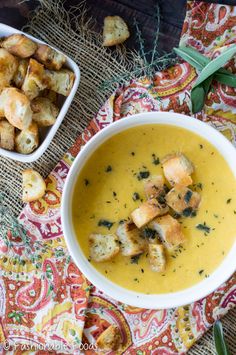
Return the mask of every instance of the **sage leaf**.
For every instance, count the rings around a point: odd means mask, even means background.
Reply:
[[[201,71],[208,62],[208,58],[205,57],[191,47],[181,47],[177,48],[174,48],[175,53],[190,64],[195,68]]]
[[[217,71],[214,75],[214,80],[222,84],[228,85],[228,86],[236,88],[236,75],[234,75],[231,73],[230,73],[231,75],[224,73],[219,72],[221,71]]]
[[[192,112],[193,113],[195,114],[203,109],[205,100],[210,88],[212,82],[213,76],[211,76],[208,78],[203,82],[197,86],[192,88],[191,92]]]
[[[213,327],[213,331],[214,337],[215,347],[218,355],[230,355],[230,351],[229,350],[226,342],[224,338],[223,330],[222,325],[220,321],[216,321]]]
[[[236,52],[236,45],[233,45],[222,53],[216,58],[209,62],[202,70],[199,76],[194,85],[195,88],[197,86],[206,80],[207,78],[213,74],[218,70],[226,63],[229,61]]]

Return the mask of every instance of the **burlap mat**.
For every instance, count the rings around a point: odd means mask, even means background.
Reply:
[[[6,204],[17,214],[21,211],[22,205],[20,197],[21,193],[21,171],[28,167],[34,168],[46,177],[58,161],[74,142],[76,138],[83,130],[90,119],[94,116],[109,93],[98,90],[102,82],[113,76],[118,76],[131,69],[131,59],[118,51],[114,52],[104,49],[101,45],[101,37],[92,31],[92,23],[87,19],[82,6],[80,7],[71,9],[69,13],[64,11],[60,3],[55,0],[41,0],[41,6],[33,13],[28,25],[23,29],[27,32],[60,49],[77,62],[81,70],[81,82],[77,93],[64,121],[46,152],[37,162],[30,164],[24,164],[0,157],[0,190],[4,195]],[[223,323],[226,337],[232,354],[236,354],[236,308],[223,318]],[[211,330],[189,351],[189,354],[203,355],[204,354],[215,354],[215,349]],[[136,54],[132,58],[138,60]],[[110,87],[111,93],[115,87]]]

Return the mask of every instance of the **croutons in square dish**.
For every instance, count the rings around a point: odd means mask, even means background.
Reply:
[[[0,40],[0,119],[5,119],[1,125],[0,138],[0,148],[8,150],[14,150],[19,153],[24,154],[30,154],[39,146],[43,139],[43,127],[48,127],[53,125],[56,121],[59,111],[58,103],[60,102],[60,95],[64,96],[68,96],[74,83],[75,77],[74,73],[65,67],[66,57],[61,53],[44,44],[38,44],[23,34],[14,34]],[[14,142],[11,141],[14,136]]]

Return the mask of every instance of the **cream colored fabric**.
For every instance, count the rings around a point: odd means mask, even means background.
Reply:
[[[63,155],[73,143],[78,135],[83,129],[98,110],[109,94],[114,90],[115,86],[111,87],[109,92],[103,92],[98,89],[101,83],[113,76],[119,76],[130,69],[130,61],[118,51],[113,52],[101,46],[101,38],[91,30],[91,22],[84,20],[86,15],[83,12],[83,8],[72,9],[69,14],[64,11],[58,1],[41,0],[41,5],[32,16],[27,25],[25,31],[60,49],[73,59],[79,64],[81,71],[81,81],[79,89],[69,110],[61,126],[47,151],[37,162],[30,164],[24,164],[0,157],[0,191],[4,194],[6,204],[17,214],[21,211],[22,205],[20,197],[21,193],[21,171],[26,168],[30,167],[34,168],[46,177]],[[236,354],[236,308],[223,319],[223,323],[228,343],[232,354]],[[209,331],[188,353],[194,355],[205,355],[215,354],[212,331]]]

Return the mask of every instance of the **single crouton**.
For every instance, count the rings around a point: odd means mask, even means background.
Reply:
[[[23,196],[22,198],[23,202],[29,202],[34,201],[44,196],[46,189],[46,185],[43,179],[39,173],[31,169],[27,169],[22,172],[23,184]]]
[[[64,96],[68,96],[73,86],[75,78],[75,76],[73,72],[67,69],[62,69],[58,71],[45,70],[46,74],[47,82],[47,87],[51,90],[56,92]]]
[[[99,234],[91,234],[89,237],[90,253],[91,259],[97,262],[102,262],[110,260],[118,254],[120,249],[119,247],[118,240],[116,236],[112,234],[105,235]]]
[[[38,97],[31,101],[31,108],[33,112],[33,114],[32,119],[37,123],[39,127],[44,126],[44,127],[53,125],[55,122],[59,112],[59,110],[48,98],[44,97]]]
[[[31,123],[32,119],[32,112],[29,99],[19,90],[11,87],[12,88],[7,88],[2,91],[1,95],[3,102],[4,114],[8,121],[15,127],[21,130],[27,129]]]
[[[48,98],[50,101],[56,105],[58,104],[58,95],[57,93],[53,91],[48,89],[44,89],[40,94],[40,96]]]
[[[171,189],[166,196],[166,201],[169,207],[170,207],[177,213],[186,217],[191,216],[193,216],[198,208],[201,201],[201,197],[199,193],[195,192],[188,188],[184,186],[181,186],[177,185]]]
[[[156,199],[152,198],[143,203],[136,209],[131,213],[131,217],[133,221],[138,228],[141,228],[147,224],[156,217],[159,216],[163,215],[168,212],[169,209],[167,205],[159,203]]]
[[[108,16],[104,18],[103,37],[103,46],[112,46],[117,45],[122,43],[127,39],[128,39],[130,35],[128,27],[124,20],[121,17],[117,16]]]
[[[38,127],[36,123],[32,122],[30,126],[26,129],[20,132],[16,135],[15,142],[15,147],[17,152],[23,154],[29,154],[31,153],[38,147],[39,143],[39,136]]]
[[[184,242],[185,238],[181,230],[181,226],[179,222],[175,219],[169,215],[165,215],[165,216],[155,218],[149,225],[150,228],[154,229],[158,233],[160,238],[168,250],[172,250],[176,247]]]
[[[156,198],[166,192],[165,191],[164,179],[162,175],[156,175],[158,176],[153,176],[147,179],[144,184],[144,189],[147,199],[152,198]]]
[[[162,159],[163,171],[166,178],[173,187],[176,184],[184,186],[188,186],[192,184],[192,180],[191,175],[193,173],[194,169],[193,164],[189,161],[187,157],[180,153],[180,154],[176,153],[176,154],[166,156],[166,157]]]
[[[149,255],[149,261],[152,271],[158,272],[162,272],[165,270],[166,264],[166,259],[165,255],[164,246],[161,244],[150,244],[148,245]]]
[[[16,71],[18,66],[18,62],[16,58],[6,50],[4,48],[0,48],[0,93],[5,88],[9,86],[12,79]]]
[[[25,58],[29,57],[33,55],[37,48],[37,44],[23,34],[14,34],[4,39],[4,40],[1,44],[3,48],[5,48],[8,52],[21,58]]]
[[[46,68],[54,70],[60,70],[63,65],[65,64],[66,60],[66,59],[65,55],[53,49],[47,45],[45,44],[39,44],[34,56],[38,61],[45,65]]]
[[[15,128],[6,120],[1,120],[0,123],[0,147],[4,149],[12,151],[13,149],[14,151],[15,133]]]
[[[118,327],[114,325],[110,325],[107,329],[100,334],[96,341],[96,346],[97,344],[98,349],[106,351],[117,351],[121,344],[121,335]]]
[[[25,77],[27,73],[27,70],[29,61],[26,59],[20,59],[19,62],[18,67],[14,75],[13,80],[13,81],[16,86],[16,87],[20,89],[22,87]]]
[[[22,90],[29,99],[32,100],[39,95],[40,91],[46,88],[47,84],[47,82],[43,65],[39,63],[35,60],[31,58],[29,62],[26,75],[24,79],[24,81],[21,88]]]
[[[127,256],[133,256],[138,255],[144,252],[146,245],[144,238],[142,238],[140,232],[137,228],[133,223],[125,222],[121,224],[120,225],[116,232],[117,235],[121,244],[120,246],[122,255]]]

